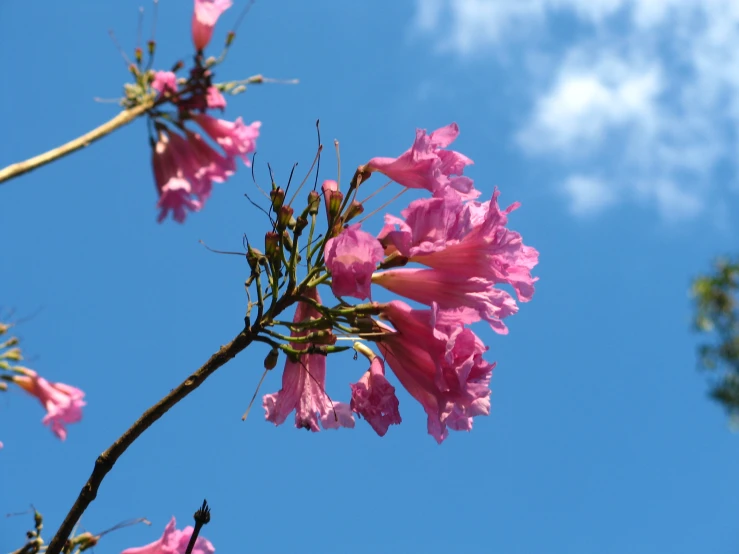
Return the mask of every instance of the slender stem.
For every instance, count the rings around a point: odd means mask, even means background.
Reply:
[[[196,389],[213,373],[247,347],[254,339],[256,329],[250,328],[241,332],[229,343],[221,348],[202,366],[178,386],[149,409],[105,451],[97,458],[91,475],[59,529],[48,546],[47,554],[59,554],[62,549],[74,526],[91,502],[96,498],[98,490],[104,478],[124,452],[132,445],[134,441],[176,404]]]
[[[243,330],[230,342],[222,347],[210,357],[208,361],[162,399],[143,413],[141,417],[106,450],[97,459],[90,477],[82,489],[69,512],[48,546],[46,554],[60,554],[75,525],[86,509],[96,497],[101,483],[117,461],[134,442],[150,427],[175,405],[195,390],[210,376],[253,342],[260,339],[259,334],[270,320],[280,314],[288,307],[301,298],[307,283],[307,279],[297,287],[294,295],[286,295],[279,299],[266,314],[258,319],[252,326]],[[262,305],[260,301],[260,314]]]
[[[78,150],[105,136],[119,128],[131,122],[153,107],[155,100],[151,99],[133,108],[123,111],[107,122],[102,125],[67,143],[24,161],[12,164],[0,170],[0,183],[4,182],[40,167]]]

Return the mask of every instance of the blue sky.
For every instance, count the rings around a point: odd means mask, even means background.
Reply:
[[[353,430],[313,434],[265,423],[257,405],[245,424],[240,418],[260,377],[264,349],[243,353],[147,432],[117,464],[81,524],[96,533],[128,518],[147,517],[154,523],[108,534],[96,551],[116,553],[157,539],[172,514],[183,527],[205,496],[212,505],[213,519],[204,532],[219,552],[446,552],[467,549],[505,553],[653,553],[736,552],[739,485],[734,476],[739,445],[720,408],[708,400],[706,377],[696,372],[695,339],[690,331],[689,283],[716,255],[735,251],[737,81],[738,9],[728,0],[489,0],[350,3],[256,2],[218,76],[225,81],[260,73],[277,78],[300,78],[299,86],[257,86],[230,100],[226,116],[263,121],[258,155],[284,180],[294,160],[307,170],[315,150],[315,120],[320,117],[325,144],[339,138],[345,174],[375,155],[397,155],[410,145],[416,126],[431,130],[456,120],[462,133],[454,147],[476,161],[468,172],[486,196],[498,185],[502,204],[522,202],[510,225],[541,252],[536,296],[507,322],[512,332],[504,338],[478,327],[497,365],[492,382],[492,414],[438,446],[425,431],[425,415],[405,392],[400,395],[403,423],[379,439],[363,421]],[[29,364],[50,379],[77,385],[88,393],[84,419],[62,444],[40,424],[42,409],[16,390],[0,396],[0,513],[19,512],[32,503],[46,516],[47,538],[61,521],[100,453],[138,416],[236,334],[243,319],[245,261],[206,252],[197,241],[222,249],[239,249],[243,233],[259,238],[265,230],[259,214],[242,196],[254,188],[245,169],[216,189],[205,209],[182,225],[157,222],[145,124],[141,120],[77,154],[3,185],[2,304],[24,315],[42,311],[18,328]],[[112,27],[129,53],[135,41],[138,2],[41,2],[33,17],[19,2],[0,5],[0,42],[6,50],[5,75],[14,85],[2,87],[3,166],[59,144],[112,117],[117,107],[92,98],[118,96],[128,74],[106,31]],[[162,68],[190,52],[190,4],[161,1],[157,37]],[[329,391],[335,400],[348,400],[348,387],[366,368],[347,357],[329,361]],[[31,520],[29,516],[0,519],[0,552],[16,548]],[[223,17],[217,41],[238,16],[234,8]],[[262,393],[279,389],[279,371],[267,377]],[[326,156],[321,177],[333,177],[332,157]]]

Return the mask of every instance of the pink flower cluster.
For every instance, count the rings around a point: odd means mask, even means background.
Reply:
[[[189,542],[193,532],[193,526],[188,526],[182,530],[176,529],[176,521],[173,516],[171,520],[167,525],[162,536],[157,540],[144,546],[125,549],[121,554],[185,554]],[[197,537],[192,553],[195,554],[212,554],[216,551],[211,542],[202,537]]]
[[[176,124],[172,125],[162,118],[155,118],[156,137],[152,137],[152,162],[156,187],[159,198],[157,205],[159,211],[158,222],[162,221],[171,213],[174,220],[181,223],[185,220],[188,211],[199,211],[211,194],[213,183],[222,183],[236,171],[235,159],[240,158],[249,167],[248,155],[254,152],[261,125],[259,121],[246,125],[240,117],[233,121],[218,119],[206,114],[206,110],[225,109],[226,101],[219,89],[211,83],[212,73],[203,63],[202,51],[210,41],[215,23],[221,14],[232,5],[231,0],[195,0],[192,28],[193,41],[198,53],[189,77],[180,87],[173,71],[159,71],[154,74],[151,86],[160,99],[170,102],[177,107]],[[185,127],[188,121],[194,121],[210,142],[201,133]]]
[[[359,224],[348,226],[325,243],[325,261],[335,296],[370,299],[372,284],[428,307],[416,309],[399,300],[374,305],[382,321],[374,321],[375,331],[367,339],[375,342],[383,358],[357,348],[370,358],[370,368],[352,388],[350,411],[364,417],[379,435],[385,435],[389,425],[401,422],[395,390],[384,375],[386,362],[402,386],[422,405],[428,417],[427,430],[440,444],[451,430],[471,430],[474,416],[489,414],[490,379],[494,365],[482,359],[488,349],[468,325],[483,320],[500,335],[509,332],[503,320],[519,310],[516,301],[527,302],[533,297],[535,277],[530,274],[538,261],[538,251],[523,244],[520,234],[507,229],[508,215],[519,206],[515,203],[504,210],[499,209],[497,188],[489,201],[478,202],[479,193],[462,170],[473,161],[459,153],[445,148],[459,135],[455,123],[429,134],[419,129],[413,147],[397,158],[373,158],[358,170],[363,173],[379,172],[406,187],[428,190],[433,196],[414,201],[402,213],[402,219],[388,214],[378,238],[362,230]],[[324,428],[353,427],[355,422],[342,403],[334,403],[330,413],[323,390],[326,368],[325,355],[305,354],[298,365],[288,361],[283,376],[283,390],[264,399],[268,420],[280,425],[291,410],[296,409],[296,425],[318,431],[317,413]],[[321,317],[317,311],[300,302],[294,322],[302,322]],[[378,263],[395,259],[394,266],[415,263],[420,266],[377,271]],[[507,284],[517,297],[499,287]],[[333,181],[324,191],[336,191]]]

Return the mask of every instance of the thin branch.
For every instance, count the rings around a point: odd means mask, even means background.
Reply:
[[[252,343],[259,328],[259,321],[255,326],[240,333],[230,342],[221,348],[202,366],[177,387],[150,408],[104,452],[97,458],[92,473],[54,537],[48,545],[47,554],[59,554],[76,523],[89,505],[96,497],[102,481],[118,460],[133,443],[139,437],[153,424],[175,405],[199,387],[208,377]]]
[[[24,161],[12,164],[0,170],[0,184],[4,182],[40,167],[89,145],[93,142],[100,139],[142,115],[154,106],[155,100],[151,99],[133,108],[121,112],[106,123],[63,145]]]

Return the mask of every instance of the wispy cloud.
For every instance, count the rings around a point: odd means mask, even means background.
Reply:
[[[494,54],[516,47],[522,58],[543,52],[544,43],[533,37],[545,37],[562,15],[577,22],[579,30],[546,55],[555,59],[543,72],[531,70],[530,82],[535,83],[528,117],[513,139],[530,156],[561,165],[572,174],[559,188],[569,201],[571,211],[579,215],[595,214],[623,200],[654,207],[666,220],[691,218],[701,213],[709,197],[724,194],[734,183],[714,183],[717,170],[722,167],[735,174],[739,168],[739,142],[736,131],[739,121],[739,1],[724,0],[417,0],[415,27],[419,32],[447,36],[438,49],[464,56]]]

